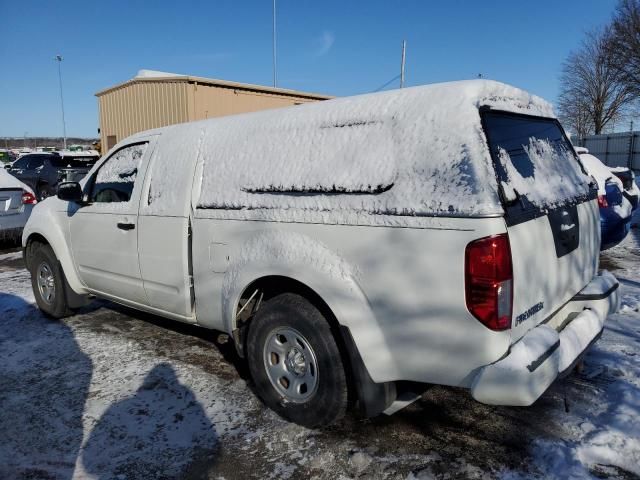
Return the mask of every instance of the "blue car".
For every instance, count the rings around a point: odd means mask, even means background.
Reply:
[[[601,250],[606,250],[622,242],[630,230],[632,211],[631,205],[619,187],[615,182],[608,181],[605,185],[606,195],[597,197],[600,209],[601,235]]]
[[[629,232],[633,210],[632,205],[624,194],[625,191],[621,180],[610,169],[594,156],[583,152],[583,149],[575,148],[583,165],[589,174],[594,177],[598,184],[598,202],[600,214],[601,230],[601,251],[611,248],[622,242]]]

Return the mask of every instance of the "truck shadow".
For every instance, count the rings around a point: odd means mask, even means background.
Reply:
[[[81,346],[67,322],[48,319],[33,305],[16,295],[0,292],[0,357],[2,361],[0,368],[0,431],[3,439],[0,443],[0,478],[42,478],[71,479],[90,474],[98,478],[113,479],[122,474],[126,479],[149,478],[204,478],[217,460],[218,440],[216,430],[192,390],[179,381],[173,368],[165,363],[159,363],[148,372],[139,388],[131,395],[107,407],[93,425],[90,412],[101,409],[99,398],[90,390],[95,366],[90,356],[91,345]],[[80,318],[86,315],[95,316],[106,302],[94,302],[77,313]],[[122,386],[107,384],[93,388],[121,391]]]
[[[152,368],[134,394],[110,406],[96,423],[82,449],[82,462],[86,471],[99,479],[125,478],[132,479],[194,477],[206,473],[215,461],[218,441],[216,431],[193,392],[179,381],[173,368],[164,362]]]
[[[79,346],[71,329],[63,323],[45,319],[35,307],[16,295],[0,292],[0,318],[2,322],[0,333],[0,356],[2,363],[0,370],[0,430],[2,437],[0,444],[0,478],[72,478],[78,453],[83,439],[83,424],[82,419],[92,375],[93,365],[91,359]]]

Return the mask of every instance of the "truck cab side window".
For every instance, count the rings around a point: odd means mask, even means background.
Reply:
[[[96,175],[91,195],[91,201],[98,203],[128,202],[131,198],[140,165],[148,144],[146,142],[125,147],[116,152],[101,166]]]

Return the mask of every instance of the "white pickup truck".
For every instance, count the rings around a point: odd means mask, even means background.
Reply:
[[[60,184],[57,198],[49,198],[36,207],[23,233],[23,246],[38,306],[52,317],[63,317],[95,295],[144,311],[228,333],[249,366],[256,389],[264,403],[288,419],[311,427],[331,424],[352,407],[369,416],[397,410],[411,400],[404,388],[417,382],[467,387],[476,400],[491,404],[530,406],[558,376],[567,373],[601,333],[606,316],[618,307],[618,282],[609,272],[598,272],[599,221],[595,182],[586,173],[548,103],[521,90],[496,82],[478,80],[425,86],[178,125],[140,133],[122,141],[103,157],[80,183]]]

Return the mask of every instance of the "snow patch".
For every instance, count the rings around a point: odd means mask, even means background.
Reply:
[[[522,148],[530,160],[533,170],[533,174],[529,176],[523,176],[514,165],[508,151],[500,146],[498,150],[498,158],[507,175],[509,191],[509,197],[515,197],[515,192],[524,196],[535,206],[543,208],[556,206],[565,202],[589,194],[589,187],[572,152],[565,148],[552,145],[547,139],[530,137],[528,145],[522,145]]]
[[[95,184],[98,185],[104,183],[134,183],[143,157],[147,147],[148,143],[143,143],[127,147],[122,149],[110,157],[108,161],[101,166],[96,176]]]
[[[623,187],[622,181],[617,178],[608,167],[601,162],[598,158],[590,154],[580,154],[579,157],[587,172],[596,179],[598,186],[598,195],[606,195],[605,186],[607,182],[612,182],[618,185],[622,193]]]

